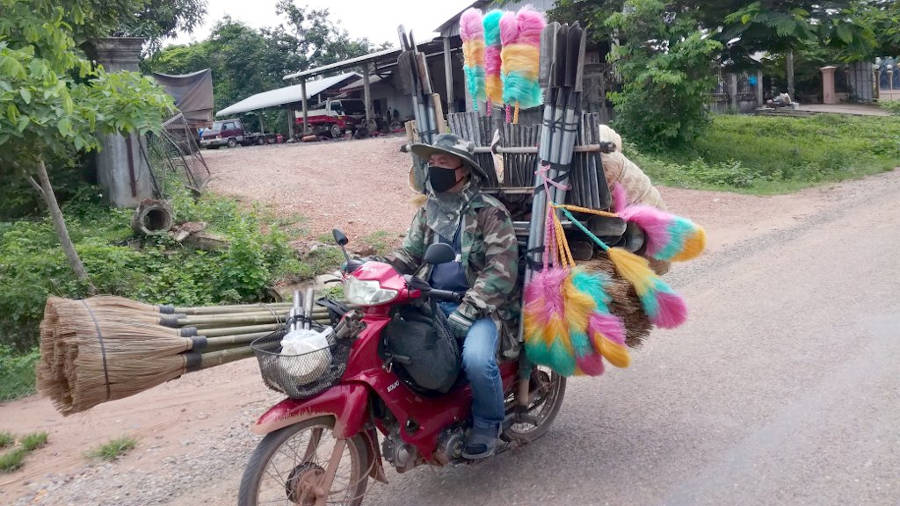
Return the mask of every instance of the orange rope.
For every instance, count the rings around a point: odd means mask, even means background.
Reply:
[[[592,214],[609,217],[620,217],[615,213],[576,206],[572,205],[551,203],[551,206],[555,208],[562,208],[570,210],[570,211],[587,213]]]

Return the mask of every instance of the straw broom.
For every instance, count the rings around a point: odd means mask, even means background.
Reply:
[[[218,328],[214,337],[198,336],[196,328],[171,328],[120,317],[116,312],[96,311],[90,302],[55,298],[50,301],[43,326],[41,349],[48,350],[38,365],[38,389],[51,398],[58,409],[65,415],[85,410],[99,403],[129,396],[190,372],[252,356],[248,343],[254,339],[272,334],[272,326],[281,327],[276,324],[243,327],[240,333]],[[131,314],[143,312],[139,309],[130,309]]]

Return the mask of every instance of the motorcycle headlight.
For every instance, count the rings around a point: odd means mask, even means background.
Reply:
[[[399,292],[395,290],[382,288],[379,282],[374,280],[361,280],[349,275],[345,280],[343,284],[344,288],[344,293],[347,301],[352,304],[367,305],[375,305],[387,303],[397,297]]]

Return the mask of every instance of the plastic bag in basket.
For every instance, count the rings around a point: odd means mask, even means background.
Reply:
[[[310,329],[295,329],[285,335],[281,342],[281,355],[303,356],[303,360],[299,360],[293,363],[291,373],[301,381],[312,381],[322,374],[328,367],[332,359],[328,337],[332,331],[332,327],[327,327],[322,332]]]

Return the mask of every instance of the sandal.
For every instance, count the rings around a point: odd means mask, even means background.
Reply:
[[[481,459],[488,457],[494,454],[498,446],[499,428],[472,427],[468,433],[462,453],[462,457],[470,460]]]

